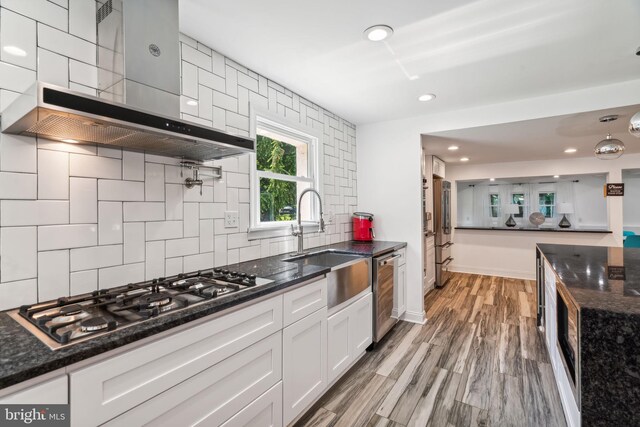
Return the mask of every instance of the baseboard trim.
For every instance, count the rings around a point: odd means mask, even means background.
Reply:
[[[427,322],[425,310],[419,312],[405,311],[405,312],[402,317],[402,320],[412,323],[414,323],[423,325]]]
[[[532,276],[531,272],[525,271],[505,269],[487,268],[479,267],[461,266],[458,265],[450,267],[450,271],[460,273],[477,274],[495,276],[509,278],[521,279],[528,280],[535,280],[536,278],[534,273]]]

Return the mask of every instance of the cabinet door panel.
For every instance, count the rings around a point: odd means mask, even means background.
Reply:
[[[251,346],[140,405],[111,421],[106,426],[131,426],[146,425],[162,427],[189,426],[195,425],[206,426],[218,426],[230,418],[255,400],[282,379],[282,346],[281,333],[277,332],[269,337]]]
[[[397,268],[397,276],[396,280],[397,292],[396,290],[397,299],[396,303],[397,309],[397,316],[398,318],[402,316],[406,310],[406,265],[402,265]]]
[[[81,425],[99,424],[119,415],[219,362],[282,328],[282,296],[277,296],[162,339],[79,370],[70,374],[70,397],[72,422]]]
[[[327,308],[325,307],[289,326],[283,330],[283,396],[284,406],[283,410],[284,424],[287,425],[318,397],[322,394],[327,384]]]
[[[282,417],[282,382],[280,382],[222,425],[222,427],[267,427],[281,427],[283,422]]]
[[[352,343],[351,330],[354,328],[351,314],[352,310],[352,305],[331,316],[328,320],[328,382],[330,383],[336,378],[350,365],[353,355],[352,350],[354,346]]]
[[[68,378],[66,374],[59,377],[33,386],[15,393],[0,398],[0,404],[68,404]]]
[[[372,293],[369,293],[353,304],[350,315],[352,319],[350,322],[353,347],[352,355],[353,360],[366,350],[366,348],[373,342],[373,327],[372,323],[373,311],[373,306]]]
[[[327,306],[327,280],[324,278],[317,281],[284,294],[283,306],[284,316],[284,325],[285,327],[322,308]]]

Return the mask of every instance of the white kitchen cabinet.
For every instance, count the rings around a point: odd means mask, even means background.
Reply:
[[[189,329],[121,354],[74,372],[70,373],[70,388],[71,418],[73,426],[85,426],[103,423],[121,414],[233,355],[252,344],[282,329],[282,296],[280,295],[200,324]]]
[[[352,323],[351,334],[353,346],[354,360],[358,358],[361,354],[365,352],[367,347],[373,342],[373,326],[372,322],[373,316],[373,294],[369,292],[353,304],[351,312],[351,316],[354,320]]]
[[[68,404],[68,379],[67,375],[62,375],[58,377],[27,388],[0,398],[0,404]]]
[[[191,426],[196,425],[219,426],[251,404],[282,379],[282,333],[278,332],[268,337],[158,395],[105,424],[110,427],[121,426],[126,427],[144,425],[151,425],[159,427]],[[88,423],[82,426],[93,425]]]
[[[326,306],[283,329],[283,414],[284,424],[288,425],[294,419],[323,393],[327,385],[327,310]]]
[[[405,313],[406,309],[406,265],[399,265],[394,274],[396,274],[395,286],[395,297],[394,306],[396,307],[394,310],[395,317],[401,318],[401,316]]]
[[[372,294],[369,290],[365,295],[358,297],[356,301],[329,317],[328,322],[328,383],[330,384],[336,379],[361,355],[372,342],[373,331],[372,326]]]
[[[281,427],[283,422],[282,415],[282,382],[278,382],[277,384],[237,414],[224,423],[221,427]]]
[[[433,156],[433,175],[435,175],[443,179],[445,178],[445,165],[444,161],[443,161],[437,157]]]
[[[352,342],[352,334],[350,333],[353,328],[354,317],[351,312],[352,312],[351,306],[349,306],[329,317],[328,322],[328,350],[327,354],[328,364],[328,382],[330,383],[342,373],[350,364],[353,358],[353,349],[355,346]]]
[[[284,318],[283,326],[287,326],[322,308],[327,306],[327,279],[323,278],[317,281],[288,292],[284,294],[283,306]]]
[[[435,259],[435,240],[434,236],[430,236],[426,238],[425,274],[423,285],[423,295],[427,293],[429,290],[434,288],[435,284],[436,277],[435,266],[436,268]]]

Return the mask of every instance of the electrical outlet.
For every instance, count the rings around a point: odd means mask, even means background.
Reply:
[[[238,211],[225,211],[224,214],[224,220],[225,218],[224,227],[227,228],[237,228],[238,226]]]

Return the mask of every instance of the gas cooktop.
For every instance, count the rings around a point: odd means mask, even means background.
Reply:
[[[72,297],[63,297],[53,301],[31,305],[26,305],[8,314],[29,330],[38,338],[54,350],[99,336],[193,305],[266,284],[273,281],[250,275],[221,269],[205,270],[107,289],[97,290],[91,293]]]

